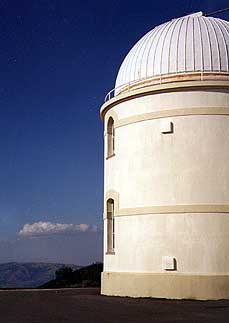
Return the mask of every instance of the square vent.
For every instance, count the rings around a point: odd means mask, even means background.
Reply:
[[[162,270],[171,271],[176,271],[177,269],[177,263],[175,258],[170,256],[165,256],[163,257],[162,258]]]
[[[161,125],[161,133],[164,134],[170,134],[174,132],[174,127],[173,122],[166,120],[162,120]]]

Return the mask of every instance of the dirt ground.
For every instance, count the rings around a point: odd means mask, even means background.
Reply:
[[[0,323],[7,323],[66,323],[70,322],[89,323],[134,323],[139,322],[143,323],[154,322],[159,323],[164,322],[168,323],[172,322],[193,323],[201,322],[229,323],[229,300],[211,301],[193,301],[185,300],[181,301],[158,299],[137,299],[117,297],[111,297],[101,296],[98,289],[68,289],[64,290],[37,290],[0,291]]]

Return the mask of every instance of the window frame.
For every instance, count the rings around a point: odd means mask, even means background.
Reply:
[[[107,141],[107,154],[106,159],[108,159],[114,156],[115,156],[115,134],[114,121],[113,117],[110,116],[108,119],[107,124],[106,134],[108,135],[106,137]]]
[[[115,210],[114,199],[110,198],[108,198],[106,203],[107,221],[107,247],[106,254],[115,254]]]

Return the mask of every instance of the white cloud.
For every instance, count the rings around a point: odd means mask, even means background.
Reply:
[[[96,232],[97,230],[97,226],[85,224],[68,224],[58,223],[44,222],[41,221],[30,224],[28,223],[23,226],[23,228],[18,232],[19,236],[24,237],[30,237],[46,235],[59,234],[75,233],[82,232]]]

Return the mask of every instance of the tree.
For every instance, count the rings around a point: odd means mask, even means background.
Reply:
[[[55,272],[56,278],[56,280],[68,282],[70,283],[72,281],[73,275],[73,271],[71,267],[70,267],[65,266],[61,268]]]

